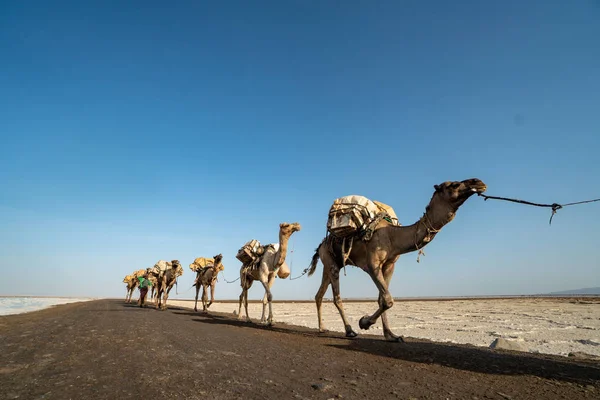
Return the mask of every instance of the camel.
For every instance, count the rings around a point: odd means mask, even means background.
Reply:
[[[125,301],[127,303],[131,303],[131,298],[134,291],[138,284],[138,282],[137,278],[133,275],[129,274],[123,279],[123,283],[126,283],[126,291],[127,289]]]
[[[265,246],[265,252],[262,256],[256,269],[243,264],[240,270],[240,278],[242,290],[239,300],[238,319],[242,319],[241,310],[243,302],[246,315],[246,320],[250,321],[248,310],[248,291],[252,285],[254,280],[260,281],[265,289],[265,294],[262,301],[263,305],[261,323],[265,323],[273,326],[272,297],[271,288],[277,276],[283,279],[287,278],[290,273],[289,267],[285,263],[288,243],[289,239],[293,233],[301,230],[301,224],[297,223],[281,223],[279,233],[279,243]],[[266,318],[266,307],[268,303],[269,313],[268,318]]]
[[[345,314],[340,294],[339,277],[340,269],[347,265],[357,266],[367,272],[379,290],[378,307],[374,314],[363,316],[359,321],[360,329],[367,330],[381,316],[384,336],[388,341],[403,342],[403,338],[394,334],[390,329],[385,311],[393,307],[393,298],[389,291],[389,286],[399,255],[420,250],[433,240],[437,233],[447,224],[452,221],[459,207],[473,195],[483,193],[487,187],[480,179],[469,179],[461,182],[446,182],[434,186],[435,191],[422,217],[414,224],[407,226],[395,226],[384,220],[380,221],[370,241],[355,240],[347,257],[347,261],[343,264],[342,240],[329,235],[319,244],[311,261],[308,277],[314,273],[320,258],[324,266],[321,285],[315,297],[320,332],[326,331],[322,318],[321,311],[323,297],[329,285],[332,285],[333,301],[339,312],[344,325],[346,337],[354,337],[358,335],[351,327]]]
[[[148,268],[147,273],[148,271],[148,278],[146,278],[150,281],[151,285],[151,290],[150,301],[154,300],[157,293],[157,281],[158,283],[157,277],[152,274],[151,273]]]
[[[214,262],[213,264],[197,270],[197,276],[194,285],[196,288],[195,304],[194,311],[197,311],[197,304],[200,287],[202,287],[202,298],[203,312],[207,313],[210,306],[214,300],[214,292],[218,273],[225,269],[221,262],[222,260],[222,254],[219,254],[214,257]],[[211,298],[209,303],[208,301],[207,288],[210,286]]]
[[[167,301],[169,293],[173,286],[176,282],[177,278],[183,274],[183,268],[178,260],[172,260],[169,266],[166,270],[159,273],[157,277],[157,286],[156,309],[167,310]],[[163,296],[161,301],[161,295]]]

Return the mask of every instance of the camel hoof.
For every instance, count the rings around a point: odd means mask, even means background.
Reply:
[[[347,331],[345,335],[348,338],[354,338],[358,336],[358,335],[355,331],[351,330],[349,331]]]
[[[390,333],[388,334],[384,334],[386,341],[397,343],[405,343],[403,337]]]
[[[324,328],[320,328],[318,332],[321,333],[328,333],[329,331],[329,330]]]
[[[373,324],[372,321],[371,323],[368,316],[363,316],[359,321],[359,327],[364,330],[368,330]]]

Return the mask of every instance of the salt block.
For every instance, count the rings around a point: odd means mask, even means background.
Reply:
[[[529,350],[525,346],[518,342],[505,339],[501,338],[497,338],[488,346],[492,349],[498,349],[518,351],[526,352]]]

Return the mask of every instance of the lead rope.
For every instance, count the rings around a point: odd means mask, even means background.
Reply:
[[[292,237],[292,249],[290,252],[291,257],[290,264],[290,280],[292,280],[291,277],[293,270],[293,264],[295,245],[295,237]]]
[[[225,282],[229,284],[232,283],[233,283],[240,279],[240,277],[237,278],[232,281],[229,281],[226,279],[223,271],[221,271],[221,273]]]
[[[506,201],[540,207],[552,208],[552,211],[549,223],[551,225],[553,217],[557,212],[559,210],[565,207],[569,206],[582,204],[595,202],[600,201],[600,198],[569,203],[564,204],[560,204],[556,203],[548,204],[535,203],[527,201],[517,199],[485,195],[481,193],[478,193],[479,196],[483,197],[485,202],[489,199],[493,199]]]
[[[420,257],[421,255],[425,256],[424,246],[431,241],[431,235],[432,233],[436,234],[440,232],[441,228],[436,230],[428,219],[426,212],[421,220],[422,221],[427,231],[427,235],[426,238],[429,238],[425,244],[420,248],[419,247],[417,243],[416,237],[418,232],[418,229],[415,233],[415,245],[418,250],[417,260],[416,258],[417,263],[420,263]],[[429,222],[429,227],[428,225]]]
[[[292,278],[291,273],[290,274],[290,276],[289,280],[295,280],[300,278],[306,274],[309,270],[309,267],[306,267],[299,276]],[[295,239],[292,239],[292,249],[291,253],[292,255],[290,263],[290,273],[292,271],[293,261],[293,256],[295,245]]]

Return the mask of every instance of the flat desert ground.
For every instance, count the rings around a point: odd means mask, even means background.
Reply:
[[[600,357],[600,297],[585,298],[531,298],[485,299],[409,301],[396,300],[388,315],[394,333],[404,336],[441,342],[473,345],[487,347],[498,337],[518,342],[527,351],[567,356],[571,353],[584,353]],[[274,321],[311,328],[318,328],[315,302],[273,302]],[[360,331],[358,324],[359,318],[376,310],[376,302],[360,302],[348,301],[343,304],[352,327],[359,333],[383,334],[380,320],[367,331]],[[339,313],[331,301],[323,302],[323,318],[327,329],[336,332],[345,332]],[[214,302],[209,311],[227,313],[237,313],[238,306],[236,302]],[[261,319],[262,303],[249,303],[249,311],[251,319]],[[169,300],[169,304],[193,309],[193,302]],[[200,299],[198,305],[202,309]]]
[[[497,335],[522,335],[529,345],[559,352],[583,349],[589,354],[595,351],[598,331],[598,304],[548,301],[531,301],[397,302],[391,317],[397,332],[406,335],[406,343],[386,343],[376,329],[347,340],[340,332],[320,333],[308,327],[288,324],[282,321],[316,323],[312,303],[275,303],[274,307],[277,323],[274,327],[239,321],[232,315],[235,303],[217,303],[209,315],[176,306],[178,301],[172,301],[168,310],[162,311],[124,303],[123,299],[106,299],[65,304],[22,314],[0,316],[0,399],[205,399],[499,399],[598,399],[600,391],[600,361],[584,356],[566,356],[519,351],[492,350],[484,346]],[[362,313],[373,310],[374,303],[348,303],[347,308],[354,324]],[[325,305],[329,327],[339,330],[341,325],[332,304]],[[442,340],[480,341],[481,346],[418,339],[411,336],[434,336]],[[251,316],[259,318],[261,304],[252,304]],[[544,347],[544,342],[553,342],[556,347]]]

